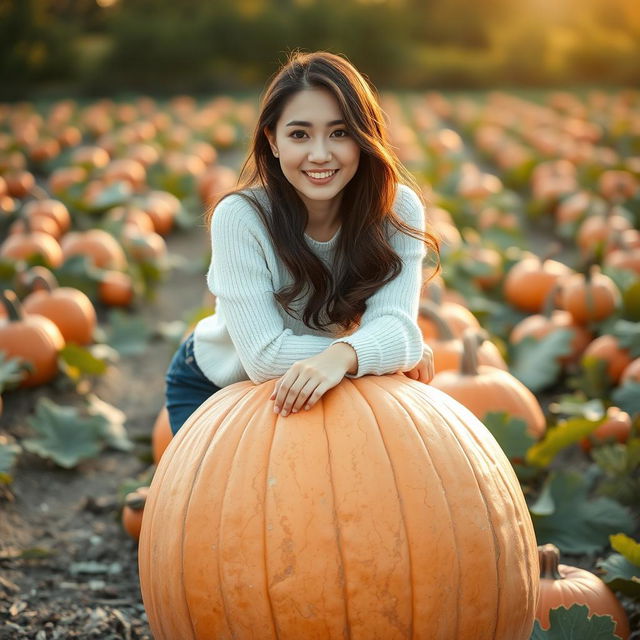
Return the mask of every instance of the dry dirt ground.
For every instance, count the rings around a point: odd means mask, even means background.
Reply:
[[[150,469],[150,430],[163,401],[165,371],[175,346],[168,340],[153,340],[142,356],[125,357],[96,382],[93,390],[100,398],[126,412],[128,436],[137,444],[132,452],[104,451],[98,458],[83,462],[77,469],[63,470],[31,454],[23,452],[14,471],[13,500],[6,495],[0,497],[0,640],[71,638],[132,639],[151,638],[139,590],[136,544],[121,530],[118,491],[127,479],[136,478]],[[204,274],[182,269],[172,269],[160,289],[156,300],[139,305],[136,310],[151,326],[182,319],[185,312],[200,307],[205,287]],[[29,391],[13,391],[4,394],[5,407],[0,431],[21,439],[29,434],[27,419],[38,397],[45,395],[61,405],[78,403],[78,395],[57,383]],[[168,239],[169,252],[191,261],[206,254],[207,238],[203,227],[175,234]]]

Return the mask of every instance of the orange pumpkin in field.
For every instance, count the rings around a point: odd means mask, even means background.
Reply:
[[[107,306],[126,307],[132,304],[135,294],[134,286],[131,276],[122,272],[113,270],[109,270],[102,273],[98,288],[98,297],[100,301]]]
[[[64,236],[61,245],[65,260],[76,255],[83,255],[87,257],[90,263],[100,268],[107,269],[124,270],[127,264],[126,256],[120,243],[109,233],[100,229],[91,229],[84,232],[71,232]]]
[[[47,233],[39,231],[17,233],[10,235],[0,246],[0,257],[18,260],[26,260],[35,256],[39,256],[52,267],[57,267],[61,265],[64,259],[63,253],[59,243],[55,238]]]
[[[58,352],[65,347],[64,338],[55,324],[49,319],[39,315],[32,315],[24,314],[14,292],[9,290],[4,290],[0,295],[0,304],[4,305],[9,321],[0,325],[0,349],[8,358],[22,358],[29,366],[26,375],[22,378],[21,386],[26,387],[34,386],[48,382],[58,374]]]
[[[549,629],[549,613],[551,609],[562,607],[569,608],[576,603],[588,606],[589,615],[611,616],[616,623],[615,634],[622,640],[627,640],[630,633],[627,615],[613,593],[603,581],[592,573],[583,569],[559,563],[560,556],[558,548],[550,543],[539,547],[540,581],[540,594],[536,611],[536,618],[543,629]]]
[[[530,390],[510,373],[492,366],[478,365],[478,357],[477,353],[479,341],[478,336],[472,329],[464,334],[464,350],[460,369],[456,371],[442,371],[434,376],[430,384],[450,395],[466,407],[481,420],[490,412],[504,411],[511,416],[524,420],[531,435],[537,438],[542,436],[546,430],[546,421],[539,402]]]
[[[344,637],[395,640],[417,637],[438,640],[528,640],[533,624],[539,577],[535,535],[517,477],[501,449],[481,423],[460,404],[429,386],[397,374],[346,379],[328,391],[312,409],[283,417],[272,412],[275,379],[258,385],[248,381],[230,385],[213,395],[194,412],[169,445],[156,470],[144,510],[138,557],[142,595],[153,637],[157,640],[192,638],[250,638],[291,640]]]
[[[159,413],[154,424],[152,431],[152,450],[153,460],[155,464],[158,464],[163,454],[173,437],[170,425],[168,412],[166,406],[164,406]]]
[[[586,275],[579,273],[573,274],[560,281],[561,290],[560,299],[560,305],[572,315],[576,323],[585,324],[602,320],[610,316],[621,303],[621,296],[619,290],[611,279],[595,267]]]
[[[612,383],[618,384],[625,368],[631,364],[632,358],[628,349],[621,347],[617,338],[609,334],[605,334],[592,341],[587,347],[583,353],[583,358],[590,358],[601,361],[606,362],[606,371]]]
[[[148,487],[140,487],[135,491],[127,494],[121,516],[122,525],[124,529],[131,538],[137,541],[139,540],[144,508],[149,489]]]
[[[32,292],[23,301],[23,307],[26,312],[32,314],[39,314],[52,320],[60,330],[66,342],[86,345],[93,342],[93,335],[97,322],[96,312],[90,299],[81,291],[72,287],[58,287],[56,282],[51,287],[51,282],[37,275],[31,279],[30,286],[40,285],[40,289]]]

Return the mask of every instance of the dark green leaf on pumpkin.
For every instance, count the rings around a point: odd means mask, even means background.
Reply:
[[[75,467],[81,461],[97,456],[102,449],[104,444],[103,434],[105,427],[105,418],[97,415],[82,417],[77,408],[69,406],[59,406],[47,398],[40,398],[36,407],[35,415],[29,419],[29,423],[38,436],[23,441],[24,448],[35,454],[52,460],[58,465],[65,468]]]
[[[511,347],[509,371],[534,393],[542,390],[554,383],[557,379],[561,370],[560,358],[569,354],[571,350],[571,342],[573,338],[573,332],[569,329],[563,329],[553,332],[540,339],[530,336]]]
[[[146,350],[152,331],[147,325],[144,320],[138,317],[130,315],[120,310],[114,309],[109,314],[109,325],[105,332],[106,334],[106,343],[117,351],[122,355],[138,355],[142,353]]]
[[[560,607],[553,609],[549,612],[549,629],[545,630],[541,628],[540,624],[536,619],[530,640],[620,640],[614,633],[615,623],[611,616],[589,615],[589,611],[586,605],[574,604],[570,608]]]
[[[599,552],[609,544],[609,536],[612,530],[631,534],[634,528],[633,520],[628,510],[613,500],[603,497],[588,499],[589,484],[581,473],[553,471],[548,478],[550,497],[555,508],[549,515],[540,515],[532,514],[538,544],[554,543],[564,554],[582,554]]]
[[[523,459],[528,449],[536,442],[535,438],[527,432],[527,426],[524,420],[509,415],[505,412],[489,412],[484,418],[483,422],[498,442],[508,458],[511,460]]]
[[[632,598],[640,599],[640,569],[620,554],[614,553],[604,560],[597,563],[597,567],[602,573],[602,580],[613,590],[624,594]]]

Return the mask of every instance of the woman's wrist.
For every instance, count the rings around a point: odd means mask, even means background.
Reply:
[[[331,345],[328,349],[332,351],[332,356],[335,356],[339,358],[343,361],[345,369],[345,374],[356,374],[358,367],[358,360],[356,351],[351,345],[345,342],[339,342]]]

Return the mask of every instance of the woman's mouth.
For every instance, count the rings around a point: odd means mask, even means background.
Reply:
[[[308,177],[310,181],[314,184],[320,185],[328,183],[338,171],[337,169],[333,170],[313,171],[302,171]]]

